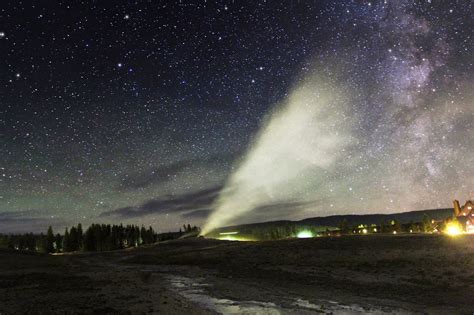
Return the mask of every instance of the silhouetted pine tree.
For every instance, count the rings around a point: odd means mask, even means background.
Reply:
[[[68,252],[71,251],[70,239],[70,235],[67,226],[65,229],[63,240],[63,250],[64,252]]]
[[[77,250],[81,250],[83,246],[83,231],[81,223],[79,223],[77,227],[77,235],[78,241],[77,248],[78,246]]]
[[[93,223],[86,231],[84,237],[84,249],[87,251],[96,251],[96,244],[94,228],[95,226]]]
[[[54,236],[53,231],[51,226],[49,226],[47,231],[46,240],[46,245],[45,247],[46,253],[53,253],[54,251]]]
[[[55,242],[56,252],[59,253],[59,252],[63,251],[62,240],[62,238],[60,234],[58,232],[55,237]]]

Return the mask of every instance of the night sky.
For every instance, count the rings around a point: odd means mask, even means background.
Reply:
[[[474,131],[473,10],[471,1],[280,1],[217,1],[35,1],[6,1],[0,10],[0,232],[45,231],[49,224],[58,230],[79,222],[130,223],[152,225],[160,231],[176,230],[184,223],[203,225],[210,214],[214,225],[350,213],[386,213],[451,206],[454,197],[463,201],[474,196]]]

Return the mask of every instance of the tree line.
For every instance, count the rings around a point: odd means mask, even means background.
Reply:
[[[57,253],[81,251],[105,251],[114,250],[154,243],[160,241],[175,239],[180,237],[190,232],[199,232],[199,227],[189,225],[183,225],[183,229],[178,232],[172,232],[157,234],[150,225],[147,229],[143,226],[129,225],[92,224],[84,231],[80,223],[76,226],[66,228],[63,234],[53,232],[53,228],[50,225],[45,234],[39,234],[28,233],[16,235],[0,235],[0,248],[7,248],[16,250],[49,253]]]

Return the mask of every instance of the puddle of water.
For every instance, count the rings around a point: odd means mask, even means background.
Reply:
[[[224,314],[263,314],[267,315],[282,314],[311,314],[316,313],[341,315],[352,314],[369,314],[373,315],[380,314],[389,314],[398,313],[397,311],[387,312],[379,308],[365,308],[355,304],[349,305],[344,305],[335,301],[327,300],[318,300],[317,304],[311,303],[307,300],[301,299],[297,299],[292,303],[290,307],[283,307],[270,302],[252,301],[235,301],[228,299],[220,299],[210,296],[205,292],[204,288],[210,285],[202,282],[206,279],[192,279],[180,276],[167,275],[166,277],[174,291],[189,300],[207,309]]]
[[[203,288],[210,285],[203,283],[199,283],[198,280],[193,280],[185,277],[177,276],[167,276],[168,279],[172,287],[176,289],[175,291],[186,298],[208,309],[225,314],[257,314],[274,315],[282,313],[280,308],[273,303],[254,301],[235,301],[227,299],[220,299],[212,297],[206,294],[205,293]]]
[[[307,300],[302,299],[298,299],[292,304],[299,308],[317,311],[317,312],[327,314],[336,314],[340,315],[351,314],[369,314],[373,315],[384,314],[398,314],[399,311],[388,312],[379,308],[365,308],[360,306],[356,304],[346,305],[341,304],[338,302],[330,300],[319,300],[320,304],[315,304],[311,303]]]

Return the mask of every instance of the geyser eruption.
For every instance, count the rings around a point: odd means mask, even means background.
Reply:
[[[323,81],[315,76],[304,81],[292,91],[286,101],[281,104],[273,114],[268,117],[245,157],[236,170],[230,177],[214,206],[214,210],[201,232],[205,234],[218,227],[232,223],[254,209],[271,205],[305,201],[314,196],[307,196],[308,189],[303,189],[304,185],[315,184],[315,170],[320,173],[329,167],[345,154],[345,148],[350,142],[350,130],[352,116],[349,112],[347,95],[327,78]],[[312,176],[310,181],[304,179]]]

